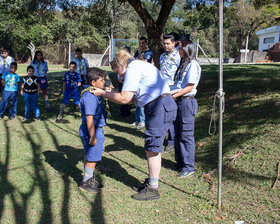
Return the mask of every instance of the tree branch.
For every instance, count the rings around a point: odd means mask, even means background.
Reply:
[[[162,5],[158,18],[156,22],[156,25],[160,31],[162,33],[169,16],[173,6],[175,2],[175,0],[162,0]]]

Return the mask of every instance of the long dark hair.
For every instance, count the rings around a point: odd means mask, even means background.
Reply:
[[[193,42],[189,40],[184,40],[182,41],[181,42],[181,48],[183,51],[185,56],[184,59],[187,64],[189,64],[191,60],[196,60],[196,54]]]
[[[37,60],[37,56],[40,52],[42,55],[42,61],[44,64],[44,59],[42,51],[36,51],[35,54],[33,61],[33,64],[35,64]]]
[[[184,54],[185,57],[181,58],[180,65],[177,70],[174,77],[174,81],[176,81],[178,74],[179,76],[179,80],[181,80],[183,73],[188,65],[192,60],[197,60],[196,58],[196,54],[193,42],[189,40],[182,40],[181,43],[181,50],[183,50]]]

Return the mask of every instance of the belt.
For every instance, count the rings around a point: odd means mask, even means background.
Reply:
[[[148,105],[153,102],[162,98],[164,98],[172,94],[168,93],[165,93],[161,95],[147,104],[144,106]]]
[[[195,95],[190,95],[192,96],[182,96],[178,98],[182,100],[183,99],[194,99],[195,97]]]

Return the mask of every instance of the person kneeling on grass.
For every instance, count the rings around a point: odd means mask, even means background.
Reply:
[[[65,73],[64,75],[63,82],[63,94],[64,92],[63,98],[63,102],[60,108],[59,114],[58,115],[56,121],[61,121],[65,107],[66,105],[70,103],[70,101],[71,97],[74,101],[74,105],[75,103],[74,109],[79,108],[80,102],[80,98],[79,87],[81,84],[82,80],[80,76],[76,71],[75,73],[76,67],[76,62],[72,61],[71,63],[70,61],[69,69],[70,71]]]
[[[23,119],[24,121],[28,120],[29,117],[30,119],[30,114],[31,108],[31,106],[35,115],[35,119],[40,120],[41,120],[40,116],[40,112],[38,104],[38,98],[40,91],[40,84],[37,77],[34,76],[34,68],[33,66],[29,66],[28,65],[27,70],[28,75],[24,77],[23,78],[23,82],[21,86],[21,95],[22,95],[24,99],[25,109],[25,115]]]
[[[79,134],[83,144],[84,150],[84,174],[82,183],[79,188],[88,192],[95,193],[99,192],[103,185],[99,184],[95,178],[94,173],[95,167],[97,162],[101,160],[103,151],[103,146],[105,138],[104,133],[102,127],[106,125],[105,118],[105,106],[101,97],[95,96],[89,91],[95,88],[105,89],[105,82],[104,77],[106,77],[106,72],[101,70],[97,68],[93,68],[88,71],[87,78],[87,83],[91,85],[82,91],[81,95],[80,106],[82,121],[82,123],[79,130]]]

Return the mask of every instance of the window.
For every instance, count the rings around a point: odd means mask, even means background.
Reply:
[[[263,44],[264,42],[264,44],[268,44],[272,43],[273,45],[274,41],[274,37],[267,37],[269,38],[264,38]]]

